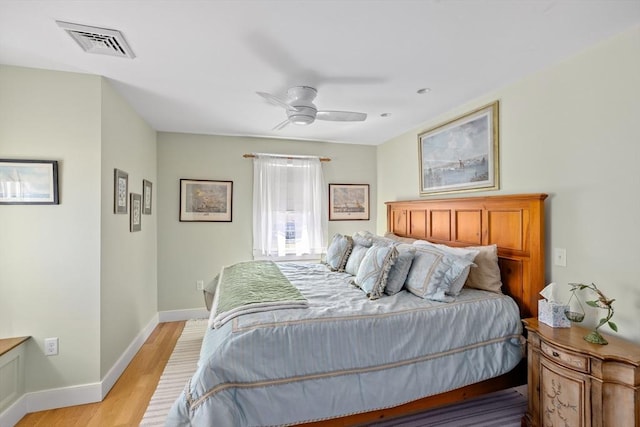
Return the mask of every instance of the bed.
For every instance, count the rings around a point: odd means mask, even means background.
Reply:
[[[325,264],[280,263],[277,268],[304,297],[307,307],[266,310],[232,316],[206,332],[197,371],[172,408],[167,421],[168,425],[197,425],[228,426],[251,425],[357,425],[418,411],[489,392],[525,383],[521,318],[537,313],[538,292],[544,285],[544,194],[517,195],[394,202],[387,202],[387,233],[397,240],[414,239],[455,247],[474,247],[496,245],[503,294],[465,287],[458,294],[443,301],[419,298],[406,290],[382,296],[348,284],[355,280],[349,272],[333,271]]]

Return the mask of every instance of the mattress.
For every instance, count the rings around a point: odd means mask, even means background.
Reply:
[[[404,291],[372,301],[360,289],[350,285],[353,275],[331,271],[323,264],[279,263],[280,269],[308,301],[308,308],[275,310],[239,316],[218,329],[208,329],[204,338],[197,370],[170,411],[167,422],[171,426],[214,426],[219,427],[287,425],[326,419],[395,406],[424,397],[437,394],[504,374],[514,368],[523,356],[522,328],[516,303],[508,296],[485,291],[465,288],[453,302],[446,303],[426,300]]]

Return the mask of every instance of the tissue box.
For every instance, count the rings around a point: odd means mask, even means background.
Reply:
[[[561,304],[550,302],[542,298],[538,303],[538,319],[539,321],[552,327],[562,328],[571,327],[571,322],[565,317],[565,310],[569,309],[568,305]]]

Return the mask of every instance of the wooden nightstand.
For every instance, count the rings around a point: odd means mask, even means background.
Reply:
[[[607,335],[608,345],[599,345],[586,342],[582,337],[591,331],[575,325],[569,328],[553,328],[538,322],[537,318],[523,319],[527,331],[528,377],[528,408],[522,424],[534,427],[543,426],[566,427],[640,427],[640,347],[622,339]]]

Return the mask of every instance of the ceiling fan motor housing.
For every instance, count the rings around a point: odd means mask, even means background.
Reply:
[[[289,104],[292,108],[287,108],[287,116],[291,123],[299,125],[308,125],[314,122],[316,118],[317,110],[316,106],[312,102],[317,95],[317,90],[314,88],[306,86],[297,86],[289,89],[287,92]]]
[[[316,117],[317,110],[315,106],[311,103],[305,105],[292,105],[293,108],[287,109],[287,115],[290,122],[297,125],[308,125],[314,122]]]

